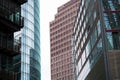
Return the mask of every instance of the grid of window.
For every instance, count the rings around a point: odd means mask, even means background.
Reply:
[[[77,16],[77,11],[79,4],[79,0],[76,0],[72,1],[74,2],[70,1],[67,3],[72,5],[65,6],[67,5],[65,3],[64,6],[62,6],[58,8],[58,12],[55,16],[55,20],[50,23],[50,37],[51,53],[51,80],[73,80],[73,73],[72,56],[72,50],[71,41],[73,30],[72,32],[73,26],[73,25],[75,18],[76,14]]]
[[[24,15],[24,27],[21,31],[21,41],[22,39],[21,49],[22,53],[21,54],[21,80],[40,80],[40,76],[41,78],[40,73],[40,26],[39,21],[40,23],[39,18],[40,18],[39,15],[39,0],[28,0],[28,2],[27,3],[22,5],[22,9],[21,13],[23,17]],[[35,13],[37,14],[34,14]]]
[[[73,44],[74,48],[73,46],[75,57],[76,73],[78,77],[77,76],[77,80],[85,80],[89,73],[95,65],[98,60],[103,53],[102,49],[103,47],[102,42],[101,38],[102,40],[101,32],[100,17],[101,15],[99,13],[99,9],[100,9],[98,5],[99,5],[99,1],[93,0],[90,3],[90,0],[84,1],[85,0],[81,1],[79,11],[74,27],[74,37]],[[87,6],[91,6],[92,7],[87,7]]]
[[[100,0],[89,0],[85,1],[81,0],[79,11],[76,21],[74,25],[74,29],[73,46],[73,52],[75,55],[75,71],[77,75],[76,75],[78,80],[106,80],[107,77],[108,79],[112,76],[108,74],[114,74],[110,72],[115,71],[112,69],[112,71],[108,71],[109,70],[114,67],[113,66],[107,66],[110,64],[110,65],[114,63],[108,61],[112,59],[109,59],[111,58],[110,55],[112,55],[108,52],[112,52],[115,54],[117,50],[119,53],[120,45],[119,47],[120,43],[120,27],[118,27],[120,22],[118,15],[119,15],[119,11],[120,1],[118,0],[113,1],[111,0],[103,0],[100,2],[99,2]],[[117,75],[112,75],[113,77]],[[108,58],[107,59],[108,55],[110,58]],[[118,75],[117,78],[119,78]],[[114,58],[113,60],[115,60]],[[105,11],[102,11],[103,10]],[[116,61],[117,63],[117,60]]]

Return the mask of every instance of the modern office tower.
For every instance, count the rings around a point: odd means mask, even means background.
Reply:
[[[120,26],[119,28],[120,20],[120,0],[79,0],[81,1],[80,3],[78,15],[75,22],[74,26],[73,41],[73,46],[74,62],[75,80],[119,80],[120,78],[120,37]]]
[[[24,15],[24,28],[19,32],[15,33],[15,38],[21,40],[21,53],[22,51],[21,55],[17,56],[16,59],[20,58],[20,62],[19,60],[18,63],[20,68],[21,69],[17,68],[19,72],[18,75],[19,75],[18,80],[41,80],[40,77],[41,79],[40,67],[41,69],[40,62],[40,15],[39,17],[40,13],[39,6],[40,6],[39,4],[40,0],[28,0],[28,2],[22,5],[22,8],[21,13],[23,17]]]
[[[14,32],[18,31],[23,27],[24,23],[24,19],[21,15],[21,5],[26,2],[28,1],[26,0],[0,0],[0,80],[17,80],[17,77],[15,69],[16,63],[15,65],[14,57],[20,54],[21,53],[20,50],[20,45],[21,45],[20,41],[15,40],[14,37]]]
[[[50,38],[51,54],[51,80],[73,80],[73,73],[74,75],[73,71],[72,56],[72,52],[71,39],[73,32],[73,25],[75,18],[76,17],[79,4],[79,0],[71,0],[69,1],[58,8],[57,14],[55,15],[55,19],[51,22],[50,23]]]

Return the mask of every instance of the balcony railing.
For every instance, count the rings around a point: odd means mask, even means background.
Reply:
[[[0,4],[0,17],[1,17],[19,26],[20,28],[23,27],[24,23],[24,18],[22,17],[20,12],[14,11],[11,10],[4,6],[5,5]]]
[[[12,56],[12,55],[16,55],[20,53],[21,44],[20,41],[16,40],[15,40],[12,42],[8,40],[7,41],[3,40],[0,40],[0,50],[2,54],[6,54]]]
[[[0,79],[5,80],[18,80],[16,78],[16,74],[13,72],[12,71],[0,70]]]

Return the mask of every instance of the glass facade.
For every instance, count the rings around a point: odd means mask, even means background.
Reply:
[[[74,25],[73,46],[74,61],[75,67],[74,71],[76,72],[75,80],[109,80],[120,79],[119,75],[119,72],[116,70],[120,69],[119,65],[118,65],[120,54],[118,54],[120,51],[120,26],[119,28],[120,20],[120,0],[81,0],[80,6],[77,18],[76,17],[76,21]],[[114,62],[115,61],[117,62]]]
[[[18,69],[18,65],[21,66],[16,62],[20,62],[16,59],[18,59],[17,56],[20,55],[21,51],[20,53],[20,46],[21,44],[19,40],[14,39],[14,32],[18,31],[22,28],[24,23],[23,24],[24,19],[25,18],[21,17],[21,5],[27,1],[22,2],[24,1],[22,0],[18,2],[13,0],[0,0],[0,26],[1,24],[0,31],[0,80],[18,80],[17,77],[17,73],[19,73],[20,66]],[[15,58],[15,62],[14,60]]]
[[[114,50],[112,49],[116,50],[119,50],[120,48],[120,26],[119,28],[120,22],[120,17],[119,19],[120,13],[120,0],[112,0],[114,1],[110,0],[103,0],[104,15],[104,20],[105,24],[106,28],[105,26],[107,38],[108,44],[108,49],[110,50]]]
[[[22,52],[20,58],[21,56],[21,69],[19,74],[18,74],[21,79],[19,80],[40,80],[41,76],[40,71],[41,66],[40,68],[40,18],[39,14],[40,14],[39,8],[40,4],[39,6],[39,0],[28,0],[28,2],[22,5],[21,15],[24,17],[24,28],[19,32],[17,32],[15,38],[16,36],[16,38],[21,40],[21,50]]]
[[[106,67],[104,57],[104,51],[105,49],[104,44],[103,33],[102,24],[103,24],[101,16],[102,16],[101,13],[100,1],[98,0],[81,0],[78,16],[74,25],[74,29],[73,44],[73,54],[75,55],[74,59],[75,69],[74,69],[76,74],[75,79],[76,80],[106,80],[106,73],[105,69]],[[89,7],[90,6],[92,7]]]

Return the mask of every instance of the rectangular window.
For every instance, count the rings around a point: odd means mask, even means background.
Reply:
[[[97,25],[98,37],[100,35],[101,31],[100,20],[99,20],[97,24]]]

